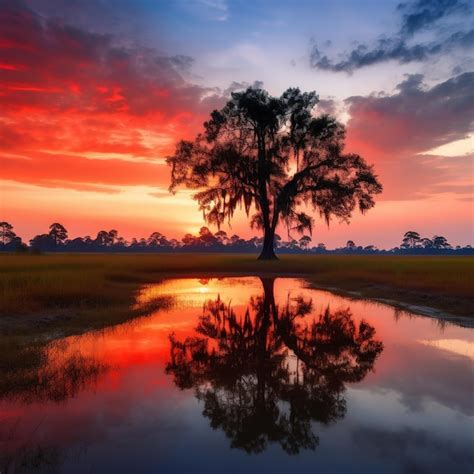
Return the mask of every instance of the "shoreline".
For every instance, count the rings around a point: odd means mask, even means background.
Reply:
[[[41,336],[53,333],[64,336],[118,324],[137,316],[131,309],[135,295],[141,286],[172,278],[210,278],[241,276],[303,278],[312,287],[352,298],[374,301],[405,311],[470,328],[474,327],[474,307],[471,294],[474,269],[474,258],[350,257],[312,257],[284,256],[278,261],[265,262],[257,261],[253,255],[214,255],[192,254],[184,256],[137,256],[99,255],[89,256],[70,254],[71,255],[11,256],[0,261],[1,304],[0,331],[5,337],[30,334]]]

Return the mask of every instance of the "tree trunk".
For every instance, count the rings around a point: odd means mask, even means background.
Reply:
[[[265,228],[264,239],[262,250],[260,256],[257,258],[260,260],[276,260],[278,259],[274,251],[274,241],[275,231],[271,228]]]

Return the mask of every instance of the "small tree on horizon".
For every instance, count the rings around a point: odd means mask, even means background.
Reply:
[[[308,235],[303,235],[299,240],[299,246],[304,250],[308,250],[309,246],[311,242],[311,237],[307,236]]]
[[[345,248],[349,250],[354,250],[356,248],[356,244],[352,240],[348,240],[346,244],[346,247]]]
[[[407,231],[404,235],[401,246],[403,248],[416,248],[419,243],[420,243],[421,239],[420,235],[418,232],[412,231]]]
[[[9,223],[5,221],[1,221],[3,222],[0,222],[0,240],[3,245],[5,245],[9,243],[14,240],[17,236],[13,230],[13,226]]]
[[[447,249],[452,248],[452,247],[444,236],[439,236],[435,235],[432,240],[432,244],[435,249]]]
[[[68,237],[68,233],[66,229],[62,224],[58,223],[54,223],[50,225],[49,229],[49,236],[53,239],[54,243],[54,245],[58,246],[64,244],[64,243]]]
[[[306,203],[329,223],[332,216],[348,222],[356,206],[362,213],[374,206],[374,195],[381,192],[382,188],[373,170],[360,155],[344,152],[345,128],[329,115],[313,116],[313,110],[319,100],[315,92],[303,93],[297,88],[290,88],[279,97],[272,97],[265,90],[249,88],[243,92],[235,92],[224,108],[212,112],[210,120],[204,124],[204,133],[198,135],[194,141],[179,141],[174,154],[166,159],[171,168],[171,180],[170,191],[174,192],[181,184],[197,191],[194,197],[207,222],[218,226],[231,219],[238,205],[243,207],[249,216],[252,210],[250,225],[263,230],[264,238],[260,259],[275,259],[274,246],[276,228],[279,223],[285,224],[289,230],[301,233],[312,231],[313,218],[301,209]]]

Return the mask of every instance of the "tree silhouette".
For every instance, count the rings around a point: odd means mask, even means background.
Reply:
[[[116,243],[119,238],[118,231],[115,229],[113,229],[108,232],[108,241],[110,246],[112,246]]]
[[[103,230],[99,231],[96,237],[95,241],[96,245],[106,247],[112,247],[118,238],[118,231],[114,229],[107,231]]]
[[[168,247],[170,244],[169,242],[164,235],[159,232],[153,232],[149,237],[147,240],[147,245],[153,247],[164,246]]]
[[[246,239],[235,234],[229,237],[225,231],[219,231],[214,234],[208,227],[201,227],[197,235],[187,234],[179,241],[173,238],[168,240],[164,235],[157,231],[152,233],[148,238],[132,238],[130,242],[118,234],[118,230],[100,231],[94,240],[89,236],[60,240],[67,234],[63,233],[61,239],[55,238],[49,233],[37,235],[30,240],[30,249],[34,251],[63,252],[121,252],[125,253],[142,252],[154,253],[195,252],[257,252],[262,250],[264,238],[254,236]],[[322,242],[311,248],[311,240],[308,235],[304,235],[298,240],[292,239],[285,241],[276,233],[274,237],[275,246],[281,253],[307,253],[320,254],[324,253],[349,254],[445,254],[471,255],[474,253],[471,245],[453,247],[444,236],[435,236],[431,239],[422,237],[417,233],[412,231],[405,233],[403,242],[400,246],[389,250],[379,249],[375,245],[359,246],[349,239],[344,247],[329,249]],[[3,221],[0,225],[0,252],[28,252],[28,246],[22,242],[21,238],[14,233],[10,224]]]
[[[5,245],[11,242],[12,241],[16,238],[16,234],[13,230],[13,226],[7,222],[3,221],[4,222],[0,222],[0,238],[3,245]]]
[[[444,236],[439,236],[435,235],[432,240],[432,244],[435,249],[448,249],[452,247]]]
[[[230,306],[218,298],[205,303],[196,331],[198,335],[180,341],[171,333],[170,361],[166,369],[167,373],[173,374],[176,385],[182,389],[194,388],[198,399],[204,402],[203,415],[210,419],[211,427],[222,429],[231,441],[231,446],[252,453],[262,452],[269,443],[278,443],[288,454],[295,454],[304,449],[315,449],[320,439],[313,432],[311,423],[316,421],[327,425],[345,416],[346,406],[344,397],[345,383],[361,381],[372,368],[383,347],[381,342],[374,340],[375,329],[363,321],[357,327],[349,310],[331,313],[328,309],[310,322],[306,317],[312,310],[312,302],[299,297],[289,300],[281,312],[275,303],[272,278],[262,279],[264,294],[260,297],[252,297],[243,317],[239,317]]]
[[[422,247],[426,249],[433,248],[433,242],[431,239],[427,238],[422,238],[420,241]],[[403,244],[402,245],[403,247]]]
[[[50,228],[49,234],[50,236],[53,240],[55,245],[57,246],[63,244],[64,244],[65,240],[67,239],[68,235],[67,231],[64,226],[58,223],[54,223],[50,225],[49,230]]]
[[[421,239],[419,233],[414,231],[407,231],[404,235],[401,247],[406,248],[416,248]]]
[[[307,229],[311,234],[313,218],[301,210],[301,204],[308,204],[329,222],[332,216],[348,221],[356,206],[363,212],[374,206],[373,195],[381,192],[382,188],[372,168],[359,155],[343,153],[345,133],[344,127],[328,115],[315,117],[311,114],[319,99],[314,92],[302,93],[298,88],[290,88],[279,97],[272,97],[265,90],[248,88],[245,92],[232,93],[232,98],[223,109],[213,111],[210,120],[204,124],[205,132],[198,135],[195,141],[180,141],[173,156],[166,159],[171,168],[171,192],[181,185],[199,190],[194,196],[207,222],[218,226],[231,219],[237,207],[243,205],[247,214],[254,210],[250,222],[252,226],[263,230],[265,236],[260,259],[274,259],[274,237],[278,223],[284,223],[290,229],[302,233]]]
[[[299,240],[299,245],[301,249],[307,250],[308,249],[311,242],[311,238],[309,236],[305,235],[303,235]]]
[[[354,250],[356,248],[356,244],[352,240],[348,240],[346,244],[346,247],[345,248],[349,250]]]
[[[229,240],[226,232],[222,230],[219,230],[219,231],[215,233],[215,237],[217,238],[218,242],[222,244],[222,245],[226,245],[228,243],[228,239]]]

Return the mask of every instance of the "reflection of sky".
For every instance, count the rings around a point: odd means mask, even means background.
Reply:
[[[472,417],[460,417],[459,412],[445,405],[425,399],[419,411],[412,411],[404,402],[404,397],[399,392],[388,390],[365,391],[349,390],[348,397],[348,417],[352,419],[351,435],[356,449],[367,452],[375,458],[390,460],[392,471],[384,468],[384,472],[403,472],[418,469],[422,472],[461,472],[469,467],[473,460],[471,447],[473,442]]]
[[[421,343],[432,346],[457,354],[470,358],[471,360],[474,359],[474,342],[467,341],[456,339],[440,339],[433,341],[420,341]]]
[[[394,309],[378,304],[350,300],[321,291],[306,289],[299,279],[278,279],[275,284],[276,299],[280,305],[286,302],[288,295],[312,297],[316,314],[328,305],[333,309],[350,307],[355,321],[365,318],[376,330],[376,337],[382,340],[385,348],[375,365],[375,370],[360,383],[349,385],[344,395],[347,401],[347,415],[329,428],[314,424],[314,433],[320,437],[320,445],[315,452],[303,452],[297,456],[288,456],[277,446],[270,445],[261,455],[248,456],[240,450],[229,450],[229,442],[222,431],[210,429],[208,419],[202,416],[203,406],[196,401],[193,390],[178,391],[164,369],[169,356],[168,335],[173,329],[179,338],[192,334],[203,302],[219,294],[223,302],[234,301],[236,313],[241,315],[250,296],[260,294],[259,279],[238,279],[212,280],[204,284],[197,279],[175,280],[154,287],[152,293],[156,295],[176,290],[179,304],[168,310],[107,330],[67,339],[66,354],[77,351],[106,362],[111,368],[95,386],[87,388],[76,397],[60,404],[53,403],[24,405],[4,401],[0,403],[0,416],[2,428],[15,426],[15,420],[21,420],[15,430],[17,441],[30,439],[32,444],[59,447],[67,472],[142,472],[199,471],[240,472],[271,468],[272,472],[308,472],[309,468],[323,472],[398,472],[418,469],[423,472],[466,472],[473,440],[472,363],[469,358],[438,347],[436,341],[458,340],[473,343],[473,330],[447,325],[443,330],[431,318],[419,317],[394,319]],[[208,293],[201,293],[202,286],[208,288]],[[148,287],[142,294],[151,294]]]

